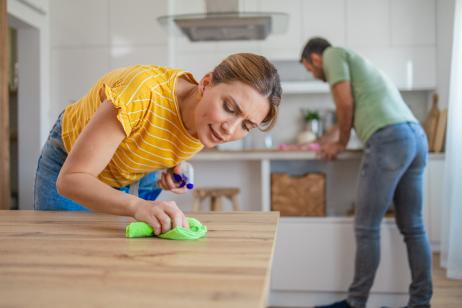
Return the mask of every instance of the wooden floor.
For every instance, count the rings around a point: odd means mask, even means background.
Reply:
[[[446,278],[445,270],[440,267],[440,261],[439,254],[435,254],[433,260],[433,273],[434,293],[432,301],[432,307],[437,308],[458,308],[462,307],[462,280],[450,280]]]
[[[440,258],[439,254],[434,254],[433,259],[433,283],[434,291],[432,301],[432,308],[462,308],[462,280],[450,280],[446,278],[446,274],[445,270],[440,267]],[[274,308],[285,308],[283,307],[271,307]]]

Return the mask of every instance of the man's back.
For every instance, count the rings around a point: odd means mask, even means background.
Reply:
[[[332,86],[338,82],[346,80],[351,81],[352,93],[354,100],[354,127],[358,135],[363,142],[367,141],[371,135],[379,129],[388,125],[406,122],[418,122],[402,98],[395,85],[378,69],[366,59],[357,54],[351,50],[337,47],[328,47],[323,54],[323,67],[327,82]]]

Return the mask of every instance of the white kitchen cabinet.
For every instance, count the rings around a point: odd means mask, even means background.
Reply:
[[[385,73],[385,74],[397,87],[400,91],[433,91],[436,87],[436,48],[432,46],[400,47],[386,48],[361,46],[353,49],[355,52],[369,60],[373,65]],[[283,81],[282,84],[284,94],[299,94],[330,93],[329,85],[318,81]]]
[[[328,84],[320,81],[306,81],[292,82],[282,82],[281,84],[284,94],[296,94],[317,93],[330,93],[330,88]]]
[[[79,1],[69,0],[53,0],[50,4],[50,27],[51,47],[66,46],[80,47],[85,46],[94,45],[103,46],[109,43],[108,31],[109,33],[109,15],[108,11],[109,5],[109,0],[83,0]]]
[[[260,0],[259,5],[259,11],[264,12],[277,12],[289,14],[288,18],[287,31],[283,33],[271,33],[264,41],[258,42],[263,55],[273,59],[278,59],[295,58],[299,56],[301,45],[301,11],[300,13],[301,5],[301,0],[287,0],[283,1],[277,0]]]
[[[310,0],[294,1],[294,0],[282,2],[277,0],[271,1],[261,0],[260,11],[267,11],[284,12],[289,14],[289,21],[286,34],[271,34],[264,42],[260,43],[261,51],[263,55],[273,60],[286,59],[291,59],[298,60],[305,44],[311,37],[318,36],[324,37],[336,45],[344,46],[346,37],[345,22],[345,0],[332,0],[322,1]]]
[[[346,28],[348,47],[367,46],[382,47],[386,47],[390,45],[390,33],[389,2],[381,0],[356,0],[352,1],[347,1],[346,10]]]
[[[309,306],[328,302],[328,296],[345,293],[353,279],[355,254],[354,223],[352,217],[338,218],[334,217],[320,218],[284,218],[280,219],[273,263],[271,281],[272,304],[286,306],[298,305]],[[406,249],[401,236],[393,219],[386,219],[383,223],[381,229],[381,259],[371,294],[387,294],[394,296],[406,294],[411,280],[407,259]],[[297,302],[297,295],[305,294],[302,302]],[[325,299],[319,299],[320,294],[325,295]]]
[[[272,269],[271,289],[268,303],[273,306],[296,307],[305,307],[330,303],[346,297],[348,288],[353,278],[355,253],[353,223],[351,219],[346,218],[326,219],[321,220],[313,219],[309,221],[302,221],[298,219],[281,219],[279,225],[275,252]],[[410,275],[407,263],[406,249],[395,224],[388,220],[382,224],[381,237],[381,260],[369,298],[367,308],[387,306],[394,307],[405,306],[408,297],[407,293]]]
[[[391,48],[369,47],[359,47],[354,49],[357,53],[371,61],[377,67],[383,71],[394,83],[399,89],[406,90],[410,90],[414,89],[418,90],[425,89],[430,90],[436,88],[436,48],[433,46],[417,46],[415,47],[395,47]]]
[[[393,46],[435,45],[436,41],[436,0],[391,0],[391,38]]]
[[[297,55],[297,60],[300,55],[301,50],[309,39],[314,36],[320,36],[326,38],[333,44],[339,46],[346,46],[346,21],[345,6],[346,0],[325,0],[321,1],[315,0],[302,0],[301,17],[302,21],[301,26],[302,35],[301,39],[300,50],[294,51]]]
[[[347,1],[347,45],[370,60],[375,65],[384,71],[387,76],[401,89],[406,90],[436,89],[436,57],[435,34],[436,27],[435,23],[436,13],[434,0],[411,0],[407,1],[395,0],[386,1],[382,0],[367,1],[363,0]]]
[[[167,32],[162,28],[157,19],[160,16],[168,14],[168,2],[161,0],[131,0],[128,5],[127,0],[110,0],[110,13],[109,17],[110,25],[109,29],[111,45],[121,45],[125,46],[142,45],[156,46],[163,45],[167,47],[168,41]]]

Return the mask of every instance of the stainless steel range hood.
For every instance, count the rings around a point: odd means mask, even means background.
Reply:
[[[263,40],[271,33],[282,33],[286,31],[287,25],[288,15],[284,13],[264,12],[239,12],[239,0],[205,0],[206,8],[207,13],[164,16],[157,18],[161,24],[177,27],[192,41],[219,41],[242,40]]]

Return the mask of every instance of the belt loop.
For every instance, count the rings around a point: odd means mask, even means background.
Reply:
[[[129,194],[131,194],[137,196],[139,195],[139,181],[137,181],[135,182],[131,184],[130,183],[129,190]]]

